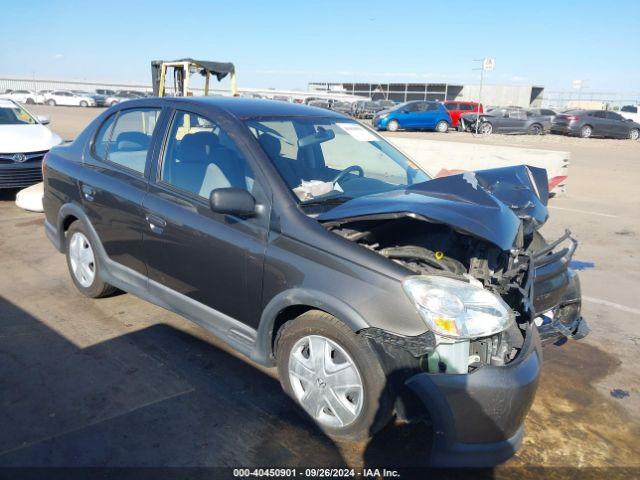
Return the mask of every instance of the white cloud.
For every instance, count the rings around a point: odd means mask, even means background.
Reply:
[[[64,55],[60,53],[56,53],[58,54],[53,55],[52,59],[57,60],[64,58]]]

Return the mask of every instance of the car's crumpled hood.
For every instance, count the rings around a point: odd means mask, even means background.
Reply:
[[[62,139],[46,127],[40,124],[26,124],[22,125],[0,125],[0,153],[24,153],[48,150],[52,147],[62,143]]]
[[[386,217],[390,214],[402,214],[449,225],[457,229],[486,240],[505,250],[513,248],[522,221],[525,232],[539,228],[548,219],[547,202],[548,198],[547,175],[544,169],[521,165],[472,172],[433,179],[402,190],[397,190],[355,198],[318,216],[318,221],[341,224],[378,216]]]

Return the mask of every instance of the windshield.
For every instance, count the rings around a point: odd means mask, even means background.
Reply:
[[[276,117],[269,119],[250,119],[245,122],[290,188],[302,204],[333,203],[358,197],[402,188],[429,180],[428,175],[381,137],[354,121],[340,118],[302,117]]]
[[[0,125],[12,125],[35,124],[38,122],[25,110],[21,107],[13,103],[8,102],[6,103],[2,102],[0,105]]]

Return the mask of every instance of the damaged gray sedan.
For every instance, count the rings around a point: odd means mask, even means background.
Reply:
[[[547,219],[548,186],[545,170],[523,165],[433,179],[377,134],[341,114],[305,106],[265,100],[185,97],[136,99],[109,109],[92,122],[71,144],[53,148],[44,161],[45,232],[52,242],[66,256],[71,278],[80,292],[95,299],[122,289],[193,320],[260,365],[277,367],[283,389],[327,435],[340,440],[363,440],[375,434],[395,417],[408,422],[429,420],[433,425],[433,465],[492,465],[510,458],[522,441],[524,419],[534,399],[541,367],[541,339],[585,336],[587,329],[580,312],[581,300],[578,276],[568,267],[577,244],[569,233],[549,243],[538,232]]]

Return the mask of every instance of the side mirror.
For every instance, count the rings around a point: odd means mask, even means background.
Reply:
[[[254,197],[246,190],[238,188],[220,188],[212,190],[209,200],[211,210],[217,213],[234,215],[239,216],[254,216],[256,213],[256,202]]]
[[[44,125],[46,125],[50,123],[50,118],[49,116],[39,115],[40,116],[36,116],[36,120],[40,123]]]

